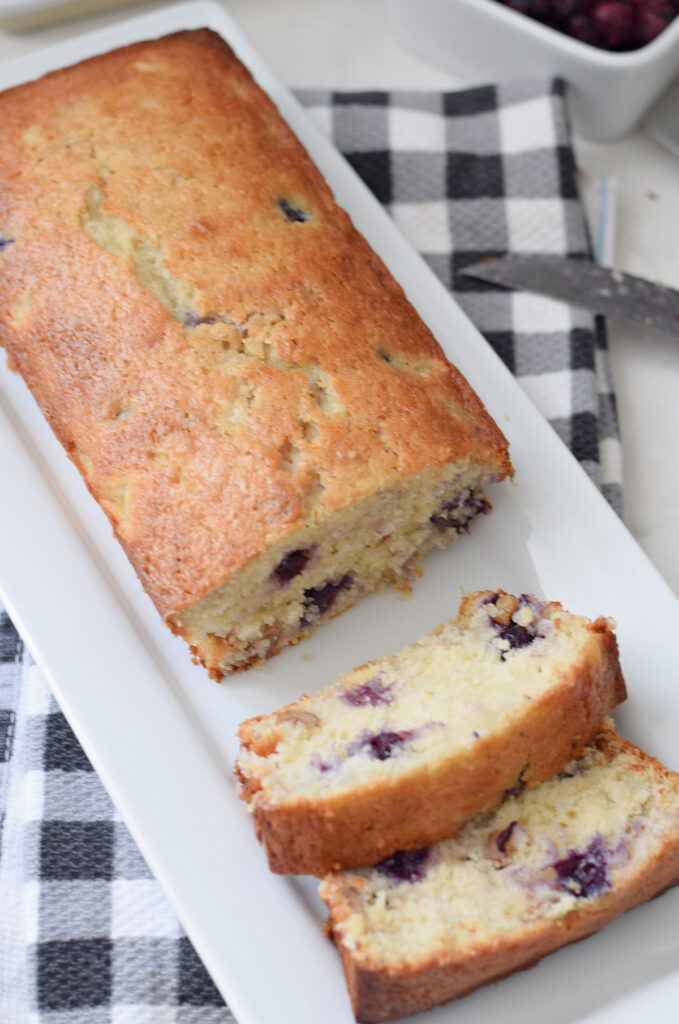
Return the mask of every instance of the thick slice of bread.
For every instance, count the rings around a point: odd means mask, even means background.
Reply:
[[[626,696],[610,620],[590,621],[525,594],[518,598],[499,592],[481,592],[465,598],[457,622],[446,624],[396,655],[360,667],[311,699],[307,697],[274,713],[244,722],[239,730],[242,746],[236,767],[273,872],[322,874],[337,868],[370,864],[400,849],[414,848],[451,836],[473,815],[496,807],[507,789],[534,785],[556,774],[593,739],[604,716]]]
[[[507,799],[495,813],[469,822],[457,837],[428,848],[395,855],[371,868],[328,876],[319,889],[330,910],[328,929],[340,952],[357,1019],[367,1024],[400,1017],[464,995],[485,983],[530,966],[555,949],[592,934],[621,913],[658,894],[679,881],[679,776],[619,737],[608,722],[593,745],[556,778]]]

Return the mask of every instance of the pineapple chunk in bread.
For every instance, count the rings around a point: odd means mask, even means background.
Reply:
[[[336,868],[370,864],[400,849],[417,847],[451,836],[474,814],[493,809],[516,783],[533,786],[557,773],[593,739],[604,716],[626,697],[610,620],[591,621],[530,596],[484,591],[465,598],[457,622],[444,625],[398,654],[360,667],[311,699],[307,697],[276,712],[243,722],[237,770],[273,872],[322,874]]]
[[[416,851],[395,854],[371,868],[329,875],[319,889],[330,910],[328,930],[339,950],[357,1019],[365,1024],[402,1017],[469,993],[479,986],[534,964],[547,953],[592,934],[619,914],[655,896],[679,881],[679,777],[616,734],[609,720],[592,746],[554,779],[510,797],[493,813],[470,821],[457,837]]]

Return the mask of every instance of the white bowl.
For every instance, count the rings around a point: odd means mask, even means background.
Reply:
[[[591,138],[610,139],[620,137],[633,129],[653,102],[679,72],[679,16],[653,41],[640,49],[622,53],[606,51],[581,42],[546,26],[493,0],[387,0],[393,27],[400,42],[412,54],[475,82],[522,77],[559,76],[568,82],[571,110],[576,129]]]

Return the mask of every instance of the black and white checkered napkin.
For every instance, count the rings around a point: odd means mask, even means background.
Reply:
[[[603,325],[584,312],[538,296],[509,292],[462,277],[460,270],[486,256],[504,254],[507,250],[582,255],[589,251],[560,87],[544,83],[516,83],[448,93],[302,93],[302,100],[388,209],[400,227],[456,297],[614,506],[621,507],[620,452]],[[10,1024],[222,1024],[233,1019],[210,980],[6,615],[0,622],[0,1022]]]

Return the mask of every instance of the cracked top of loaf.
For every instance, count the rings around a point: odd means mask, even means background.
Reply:
[[[300,528],[418,472],[450,462],[480,462],[498,479],[511,472],[505,440],[467,383],[450,364],[385,267],[352,225],[297,139],[227,45],[208,29],[129,46],[0,94],[0,339],[108,517],[160,612],[170,614],[199,598],[267,547]]]

